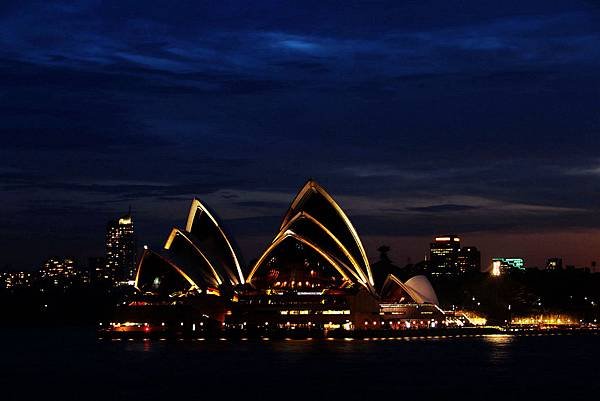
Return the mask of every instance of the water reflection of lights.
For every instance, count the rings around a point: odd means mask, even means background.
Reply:
[[[513,335],[509,334],[488,334],[483,336],[485,339],[495,343],[504,343],[512,341],[513,337]]]
[[[490,360],[493,362],[502,362],[510,357],[510,346],[513,341],[514,337],[508,334],[491,334],[483,336],[484,341],[491,346],[490,351]]]

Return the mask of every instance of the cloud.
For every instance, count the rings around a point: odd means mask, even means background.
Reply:
[[[429,73],[442,74],[480,67],[482,62],[493,70],[501,70],[511,66],[565,64],[584,60],[600,62],[600,51],[596,46],[600,33],[586,28],[591,24],[586,14],[581,12],[504,17],[445,28],[409,31],[397,28],[378,36],[366,35],[358,26],[354,36],[327,34],[317,31],[313,34],[293,33],[266,27],[260,30],[240,25],[237,30],[202,28],[201,23],[195,30],[184,35],[167,22],[142,16],[124,26],[98,18],[90,24],[81,24],[82,13],[95,13],[94,5],[70,13],[60,9],[49,7],[46,15],[39,13],[22,14],[5,18],[2,30],[12,40],[3,42],[5,49],[20,60],[45,64],[73,65],[82,68],[115,64],[123,59],[152,70],[182,73],[210,69],[238,72],[245,70],[248,75],[259,75],[265,79],[267,74],[282,73],[268,68],[270,64],[300,62],[308,57],[317,57],[320,63],[327,63],[327,70],[338,71],[337,80],[360,73],[385,77]],[[61,32],[53,28],[56,18],[61,18],[66,29]],[[548,30],[560,33],[549,38],[547,34]],[[58,34],[68,31],[78,34]],[[432,59],[436,59],[437,63],[428,63]]]
[[[277,33],[274,32],[265,34],[264,37],[268,39],[274,47],[283,49],[309,53],[317,53],[324,48],[315,41],[302,36]]]
[[[465,205],[449,204],[444,204],[440,205],[436,205],[421,207],[410,207],[406,209],[412,211],[428,213],[444,213],[461,212],[476,209],[479,207],[475,206]]]
[[[564,174],[568,175],[581,176],[600,176],[600,166],[596,167],[587,167],[569,168],[564,170]]]
[[[300,184],[310,175],[324,182],[364,232],[403,235],[409,232],[516,229],[526,227],[585,227],[596,224],[597,160],[597,114],[600,54],[598,14],[575,3],[531,1],[490,6],[478,1],[460,8],[423,2],[392,2],[375,7],[363,3],[340,9],[338,2],[321,1],[297,7],[285,3],[220,4],[167,7],[162,3],[82,1],[75,4],[25,1],[0,3],[0,98],[5,100],[0,128],[0,179],[5,209],[46,230],[60,222],[61,205],[89,207],[89,221],[102,232],[106,217],[132,203],[139,214],[140,233],[162,238],[161,226],[176,223],[194,195],[200,196],[247,235],[271,235],[271,226],[260,221],[277,222]],[[39,219],[24,199],[48,204]]]
[[[361,178],[392,177],[397,177],[410,180],[423,179],[431,176],[430,172],[405,169],[400,169],[396,167],[387,165],[364,165],[362,166],[354,166],[344,167],[339,170],[340,174],[353,176]]]
[[[162,70],[174,72],[181,72],[183,73],[192,71],[191,66],[185,63],[165,58],[155,57],[139,54],[135,54],[124,52],[116,52],[114,55],[119,58],[144,66],[151,69]]]

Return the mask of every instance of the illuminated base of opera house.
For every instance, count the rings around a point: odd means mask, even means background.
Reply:
[[[463,323],[439,309],[437,296],[425,276],[415,276],[404,283],[391,274],[377,289],[364,248],[355,229],[342,209],[316,181],[309,180],[293,200],[276,234],[260,256],[247,270],[243,268],[234,245],[214,215],[196,198],[192,203],[185,228],[173,228],[161,251],[146,250],[139,261],[136,278],[137,297],[119,309],[115,322],[103,322],[103,330],[114,332],[220,333],[224,331],[262,334],[277,331],[312,334],[337,330],[397,330],[411,328],[443,327]]]

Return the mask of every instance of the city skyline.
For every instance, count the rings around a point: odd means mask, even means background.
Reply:
[[[392,262],[401,267],[426,261],[435,266],[439,263],[440,271],[446,271],[449,266],[453,266],[448,272],[464,264],[460,272],[473,271],[472,262],[481,267],[474,271],[492,272],[493,260],[499,258],[515,258],[523,260],[525,268],[547,269],[549,261],[560,260],[560,268],[588,268],[592,273],[597,272],[596,260],[592,260],[587,263],[577,264],[570,258],[559,251],[545,256],[537,261],[530,259],[527,254],[519,250],[525,249],[509,242],[503,246],[496,246],[500,251],[494,253],[485,248],[478,248],[478,243],[471,238],[462,244],[462,252],[475,250],[478,262],[464,260],[460,262],[462,236],[454,233],[439,233],[433,237],[411,237],[411,241],[404,241],[404,249],[423,249],[422,255],[414,258],[409,255],[403,261],[390,245],[399,238],[370,238],[368,246],[365,246],[367,260],[372,263],[380,260],[380,247],[385,245],[387,258],[392,254]],[[0,271],[27,272],[34,272],[50,259],[64,257],[77,260],[78,269],[84,271],[97,279],[105,279],[116,282],[118,277],[132,279],[139,260],[135,254],[149,248],[161,249],[165,243],[162,239],[151,245],[148,241],[138,244],[133,229],[134,218],[130,206],[128,212],[112,218],[105,225],[103,251],[92,255],[80,253],[78,258],[73,258],[77,253],[74,248],[64,254],[50,253],[39,264],[23,265],[8,265],[0,266]],[[258,249],[258,253],[250,257],[244,255],[243,249],[233,234],[232,239],[238,249],[240,274],[248,274],[252,263],[248,263],[259,257],[262,245],[252,244],[252,249]],[[457,244],[456,253],[446,261],[434,261],[432,251],[435,243],[444,243]],[[196,197],[192,204],[197,204],[213,213],[217,212],[208,205],[202,205]],[[549,242],[549,246],[560,250],[559,238]],[[539,235],[533,234],[532,240],[539,239]],[[225,225],[221,228],[230,233],[229,228]],[[170,237],[166,244],[172,243]],[[263,243],[271,239],[266,237]],[[526,250],[527,244],[522,244]],[[260,236],[253,239],[260,240]]]
[[[0,171],[3,211],[0,221],[0,267],[32,268],[51,255],[69,255],[82,260],[102,254],[104,224],[133,205],[140,244],[160,245],[164,230],[178,221],[190,198],[200,197],[218,212],[249,260],[256,256],[298,184],[312,176],[334,193],[352,217],[370,258],[377,259],[377,247],[387,244],[396,263],[421,260],[432,237],[453,233],[481,250],[483,263],[497,256],[521,256],[531,265],[544,266],[546,258],[561,257],[566,263],[583,267],[600,258],[600,211],[595,200],[600,187],[598,149],[600,86],[600,9],[590,1],[531,2],[463,2],[460,8],[434,1],[423,4],[381,3],[376,7],[363,2],[340,8],[336,1],[310,5],[225,3],[189,11],[150,1],[143,9],[133,2],[80,2],[68,5],[62,3],[4,2],[0,7],[0,81],[3,87],[2,102]]]
[[[0,400],[156,400],[214,398],[253,400],[431,398],[583,400],[599,393],[600,278],[600,0],[268,0],[264,1],[68,0],[0,0],[0,344],[4,344]],[[360,385],[346,384],[349,377],[361,377]]]

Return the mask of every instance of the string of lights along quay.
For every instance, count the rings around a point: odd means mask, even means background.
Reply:
[[[247,267],[243,265],[235,244],[213,212],[199,199],[193,199],[184,227],[173,227],[161,250],[145,249],[137,265],[134,282],[135,292],[120,302],[111,320],[99,322],[98,329],[101,338],[266,338],[399,338],[435,335],[453,336],[527,333],[542,328],[548,333],[593,332],[597,324],[565,315],[539,315],[527,318],[512,316],[511,304],[506,307],[507,319],[491,325],[475,310],[462,310],[454,307],[442,309],[438,296],[427,276],[421,273],[402,280],[389,263],[370,264],[360,237],[345,212],[329,193],[314,180],[309,180],[293,199],[274,236],[257,259]],[[435,277],[480,271],[480,252],[474,247],[460,247],[460,238],[451,235],[437,238],[431,245],[430,259],[424,271]],[[492,275],[509,274],[512,268],[522,270],[522,259],[494,259]],[[380,249],[384,261],[386,248]]]

